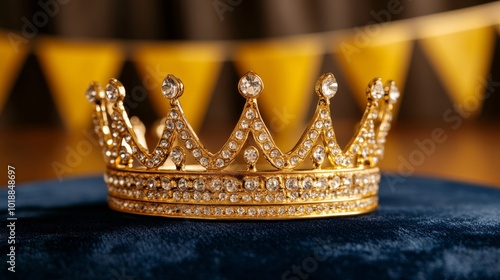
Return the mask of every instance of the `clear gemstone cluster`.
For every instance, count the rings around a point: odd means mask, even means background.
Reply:
[[[180,177],[161,175],[155,176],[151,175],[147,176],[133,173],[119,173],[109,172],[105,179],[109,187],[109,192],[114,196],[130,199],[140,199],[156,201],[211,203],[215,201],[238,203],[274,204],[294,202],[314,202],[320,200],[328,200],[349,199],[374,195],[378,190],[379,174],[375,172],[352,175],[351,173],[338,173],[334,175],[323,174],[302,176],[292,175],[283,178],[274,175],[260,176],[244,176],[242,180],[235,177],[226,177],[201,175],[190,177]]]
[[[373,211],[378,205],[378,201],[377,197],[370,197],[354,201],[329,202],[310,204],[278,205],[267,205],[263,206],[243,205],[236,206],[230,205],[193,205],[147,202],[141,202],[113,197],[110,200],[110,206],[115,209],[138,214],[185,218],[215,219],[292,219],[308,217],[337,216],[351,215]]]

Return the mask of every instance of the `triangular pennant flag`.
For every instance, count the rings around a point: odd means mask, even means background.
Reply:
[[[420,40],[424,50],[442,81],[446,88],[453,102],[459,106],[458,112],[465,117],[474,116],[478,114],[481,110],[484,93],[486,86],[485,82],[492,58],[495,35],[491,27],[485,27],[425,38]]]
[[[321,44],[313,37],[287,40],[273,40],[258,42],[244,43],[237,48],[234,59],[241,76],[250,70],[255,72],[262,78],[264,85],[264,90],[258,99],[260,108],[267,117],[269,128],[276,134],[274,138],[280,146],[289,146],[296,142],[299,130],[294,124],[305,125],[311,101],[315,99],[313,95],[314,91],[315,81],[317,77],[323,52]]]
[[[7,34],[0,32],[0,111],[2,110],[5,103],[7,99],[11,89],[20,71],[25,60],[28,48],[23,44],[18,44],[19,41],[11,41],[14,40],[18,40],[16,36],[21,36],[12,32]]]
[[[67,128],[73,130],[79,130],[87,127],[89,123],[92,107],[86,104],[85,93],[89,83],[94,80],[105,84],[109,79],[118,75],[124,59],[124,55],[119,45],[114,43],[86,42],[80,42],[46,38],[39,41],[36,47],[36,51],[56,104]]]
[[[197,130],[201,127],[205,113],[208,108],[223,60],[223,52],[220,45],[207,43],[171,43],[163,44],[141,45],[136,47],[133,54],[133,58],[143,79],[145,88],[147,89],[154,106],[160,116],[165,116],[169,106],[169,102],[165,98],[160,91],[162,82],[167,74],[172,74],[179,78],[184,84],[184,94],[180,98],[183,109],[193,129]]]
[[[408,30],[403,26],[389,26],[375,25],[373,26],[367,26],[363,29],[355,29],[352,34],[339,37],[334,40],[334,58],[337,59],[344,70],[351,88],[361,108],[365,108],[367,103],[366,90],[367,85],[374,77],[380,77],[384,82],[388,80],[394,80],[403,94],[413,47],[413,43],[408,36]],[[397,108],[393,111],[396,115]]]

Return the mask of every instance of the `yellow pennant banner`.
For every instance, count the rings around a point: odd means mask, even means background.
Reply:
[[[136,46],[132,55],[142,79],[145,89],[150,93],[149,96],[159,116],[165,116],[169,106],[169,102],[161,93],[161,85],[163,80],[167,74],[172,74],[179,78],[184,84],[184,93],[180,98],[184,111],[192,127],[197,130],[201,127],[206,112],[208,108],[215,84],[217,82],[220,70],[224,58],[224,54],[220,44],[200,43],[168,43],[164,44],[153,44]]]
[[[487,27],[462,31],[457,33],[443,34],[432,37],[425,38],[420,40],[424,50],[437,72],[454,103],[458,105],[458,112],[464,117],[477,116],[482,107],[486,85],[484,81],[487,79],[493,53],[493,48],[495,41],[495,34],[493,28]]]
[[[241,76],[250,70],[256,72],[262,79],[264,83],[264,90],[258,98],[260,108],[267,118],[266,122],[271,130],[278,136],[274,138],[282,148],[286,146],[290,148],[298,139],[297,133],[301,131],[295,125],[305,125],[311,101],[317,99],[313,96],[316,77],[317,79],[323,52],[321,44],[314,38],[302,38],[298,40],[293,39],[285,40],[275,40],[242,44],[237,47],[234,60]]]
[[[342,36],[334,40],[334,58],[338,60],[344,71],[353,92],[361,108],[365,108],[367,103],[366,90],[367,85],[374,77],[381,77],[384,83],[388,80],[394,80],[403,95],[409,65],[413,49],[413,42],[407,34],[409,33],[405,26],[384,26],[380,24],[371,26],[365,26],[361,28],[356,28],[354,33]]]
[[[7,100],[13,85],[16,80],[17,76],[21,69],[26,57],[28,49],[22,44],[12,44],[10,35],[14,33],[7,34],[0,31],[0,111],[2,110],[4,105]]]
[[[119,45],[112,43],[87,42],[69,41],[47,38],[38,42],[36,46],[36,52],[52,93],[54,94],[54,99],[63,120],[68,129],[75,130],[80,130],[87,127],[89,123],[92,107],[87,104],[84,94],[91,80],[92,81],[99,81],[104,88],[109,78],[116,77],[119,73],[124,59],[124,55]]]

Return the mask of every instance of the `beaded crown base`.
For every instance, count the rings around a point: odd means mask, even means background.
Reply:
[[[124,107],[125,88],[118,80],[112,78],[103,90],[97,82],[92,82],[86,93],[87,99],[94,104],[93,121],[107,166],[105,177],[109,194],[109,204],[112,209],[131,213],[171,217],[214,219],[291,219],[361,214],[375,210],[378,205],[378,187],[380,175],[377,165],[383,155],[385,142],[392,118],[392,107],[399,97],[399,92],[394,82],[390,81],[384,85],[379,77],[374,79],[366,86],[367,106],[358,128],[350,143],[342,150],[337,143],[330,113],[330,99],[335,95],[338,85],[332,73],[323,74],[316,82],[315,90],[319,98],[313,118],[294,147],[289,152],[283,152],[276,144],[259,111],[257,100],[264,88],[261,78],[251,70],[241,78],[238,85],[239,92],[246,100],[243,112],[229,138],[218,152],[214,153],[207,150],[187,121],[178,98],[183,94],[184,86],[180,79],[170,74],[165,77],[161,90],[170,103],[170,108],[162,124],[162,128],[157,145],[149,152],[144,139],[144,132],[137,120],[129,119]],[[236,157],[244,159],[245,165],[236,165]],[[185,165],[187,159],[198,164]],[[266,160],[258,160],[260,155]]]

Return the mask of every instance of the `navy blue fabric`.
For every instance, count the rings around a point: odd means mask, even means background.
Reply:
[[[390,187],[393,177],[384,176],[381,183],[380,208],[375,213],[354,217],[285,221],[203,221],[141,216],[112,211],[107,207],[105,184],[100,176],[55,182],[41,182],[17,187],[16,232],[16,273],[7,272],[6,261],[1,275],[8,278],[29,279],[338,279],[401,279],[488,279],[500,279],[500,189],[467,185],[462,183],[422,178],[407,178],[401,183]],[[3,189],[1,205],[1,250],[4,260],[8,251],[6,223],[6,190]]]

